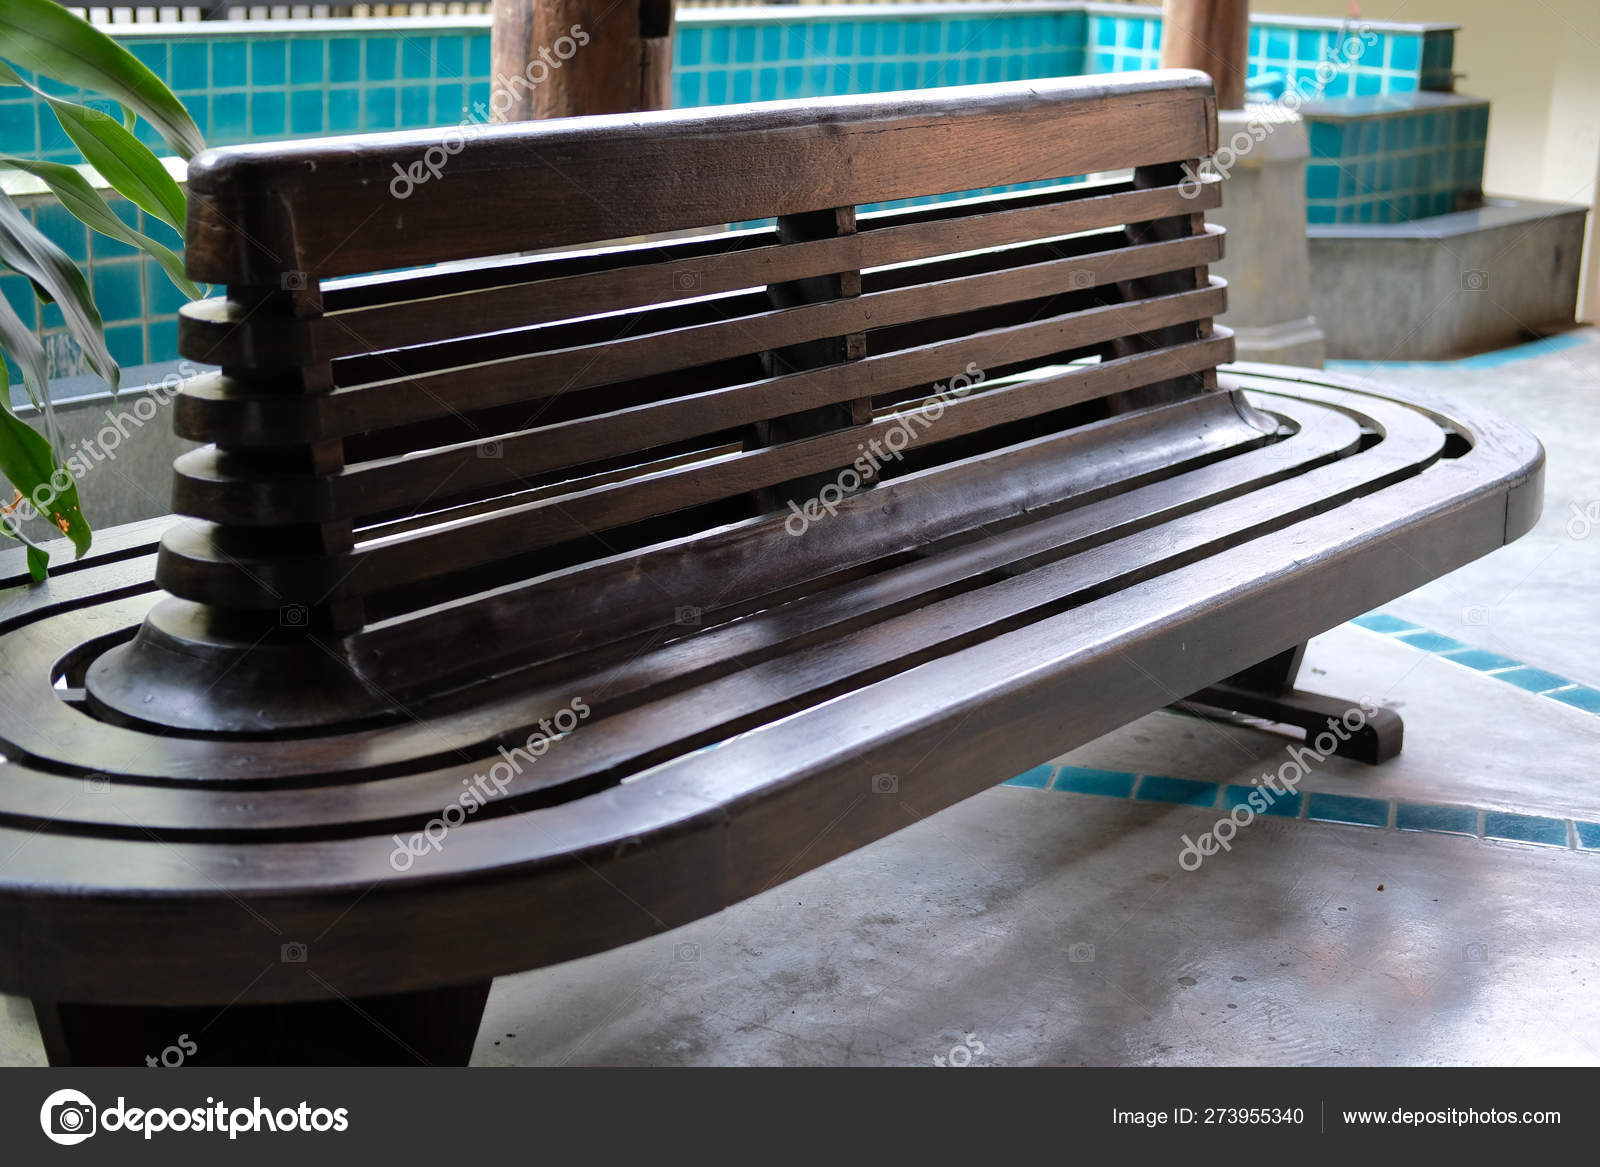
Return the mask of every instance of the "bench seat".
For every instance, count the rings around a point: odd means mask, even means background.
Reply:
[[[13,554],[0,602],[5,767],[0,772],[0,935],[0,986],[34,996],[151,1003],[215,1001],[249,983],[259,1000],[322,997],[328,990],[276,956],[282,941],[316,938],[316,972],[351,997],[453,983],[576,957],[685,923],[766,889],[1152,711],[1473,559],[1522,534],[1538,515],[1541,449],[1523,431],[1439,404],[1406,402],[1334,375],[1240,366],[1237,388],[1292,435],[1267,443],[1229,395],[1202,427],[1185,417],[1165,476],[1122,458],[1116,421],[1076,459],[1066,501],[907,553],[897,551],[783,603],[728,613],[700,594],[696,627],[570,655],[508,699],[339,736],[253,744],[243,765],[234,742],[167,738],[95,723],[47,692],[52,665],[84,638],[131,632],[158,595],[152,583],[159,521],[103,533],[93,555],[31,588]],[[577,696],[595,713],[515,778],[502,797],[396,871],[396,836],[409,840],[509,743]],[[174,930],[184,943],[148,946],[135,963],[117,956],[126,935]],[[1021,450],[984,469],[999,474],[1038,472]],[[104,789],[82,779],[116,762]],[[858,516],[844,507],[832,520],[847,529]]]

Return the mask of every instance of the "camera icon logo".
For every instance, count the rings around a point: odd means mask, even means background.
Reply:
[[[309,622],[309,610],[304,604],[288,604],[281,607],[279,613],[279,620],[280,626],[288,628],[302,628],[307,626]]]
[[[112,789],[109,778],[103,773],[95,773],[84,776],[85,791],[92,794],[107,793]]]
[[[281,289],[285,291],[301,291],[306,289],[308,285],[307,272],[295,270],[281,273]]]
[[[1083,942],[1077,942],[1070,945],[1068,949],[1068,960],[1072,963],[1094,963],[1096,954],[1095,944]]]
[[[1489,272],[1479,269],[1463,271],[1461,279],[1461,285],[1464,290],[1473,291],[1487,290],[1489,283]]]
[[[290,942],[282,945],[280,949],[280,959],[282,963],[306,963],[308,956],[308,949],[306,944],[299,942]]]
[[[697,627],[701,625],[702,609],[696,606],[685,605],[676,607],[674,623],[680,626],[691,627]]]
[[[681,270],[673,273],[673,288],[678,291],[696,291],[701,289],[703,284],[702,272],[693,270]]]
[[[896,794],[899,789],[898,776],[888,773],[881,773],[871,776],[871,791],[875,794]]]
[[[1085,269],[1074,269],[1069,276],[1069,288],[1073,290],[1082,290],[1095,287],[1097,282],[1096,272]]]
[[[500,460],[503,456],[503,442],[497,439],[479,443],[476,449],[479,460]]]
[[[97,1107],[87,1096],[77,1090],[64,1089],[53,1092],[45,1099],[40,1111],[40,1125],[47,1138],[59,1145],[76,1145],[94,1135],[97,1129]]]
[[[676,963],[697,963],[700,957],[700,944],[692,942],[684,942],[676,945],[674,952],[674,958]]]

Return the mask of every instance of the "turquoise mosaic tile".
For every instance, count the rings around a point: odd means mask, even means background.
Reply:
[[[290,42],[289,82],[295,86],[320,84],[324,80],[326,61],[329,45],[327,40],[322,38],[302,38]]]
[[[1352,623],[1372,631],[1387,634],[1401,634],[1416,630],[1420,630],[1419,626],[1382,612],[1371,612],[1355,618]]]
[[[1484,816],[1484,837],[1565,847],[1568,843],[1567,820],[1502,812],[1486,812]]]
[[[1496,674],[1496,678],[1532,693],[1542,693],[1549,690],[1562,688],[1572,683],[1568,679],[1546,671],[1526,666],[1523,666]]]
[[[1472,648],[1453,651],[1446,655],[1452,661],[1480,671],[1485,671],[1515,667],[1520,663],[1509,657],[1486,650]]]
[[[1404,831],[1473,835],[1477,835],[1479,812],[1473,808],[1404,803],[1399,803],[1396,809],[1395,827]]]
[[[1048,789],[1056,767],[1047,764],[1036,767],[1007,781],[1004,785],[1038,789]]]
[[[1129,797],[1139,776],[1129,773],[1065,766],[1060,770],[1054,786],[1056,790],[1123,798]]]
[[[1375,827],[1388,826],[1390,802],[1379,799],[1355,796],[1337,795],[1319,792],[1309,795],[1307,807],[1307,816],[1309,820]]]
[[[1600,714],[1600,690],[1582,686],[1577,686],[1570,689],[1549,692],[1545,695],[1554,700],[1591,713]]]
[[[1413,646],[1431,653],[1441,654],[1458,651],[1467,647],[1454,639],[1428,630],[1419,630],[1400,634],[1398,638]]]
[[[1250,795],[1260,792],[1266,807],[1256,813],[1272,817],[1295,818],[1299,816],[1304,799],[1302,793],[1290,792],[1275,795],[1269,788],[1260,790],[1256,787],[1245,785],[1227,785],[1223,792],[1223,808],[1229,810],[1241,805],[1251,805]]]

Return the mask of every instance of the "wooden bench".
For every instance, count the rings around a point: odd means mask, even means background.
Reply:
[[[0,990],[32,997],[53,1062],[140,1062],[188,1032],[200,1046],[190,1062],[465,1062],[491,978],[614,947],[716,912],[1174,701],[1190,698],[1310,727],[1351,706],[1292,691],[1305,640],[1521,535],[1540,511],[1542,450],[1521,430],[1441,404],[1408,402],[1314,371],[1216,368],[1229,360],[1218,230],[1203,223],[1221,188],[1185,179],[1215,144],[1215,102],[1203,74],[1165,72],[497,127],[441,144],[436,130],[208,151],[190,169],[189,273],[227,293],[184,310],[182,351],[223,369],[187,385],[172,414],[179,433],[207,444],[176,463],[173,519],[102,533],[92,554],[32,588],[14,555],[0,576]],[[1397,748],[1398,722],[1380,715],[1344,749],[1376,760]],[[1043,183],[1010,193],[862,210],[931,196]]]

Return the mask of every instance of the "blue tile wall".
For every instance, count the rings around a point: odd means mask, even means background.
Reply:
[[[1369,30],[1359,35],[1332,28],[1300,26],[1276,20],[1253,23],[1249,33],[1248,77],[1253,85],[1274,78],[1283,85],[1295,85],[1303,95],[1327,97],[1415,92],[1426,89],[1452,88],[1453,33],[1419,28],[1415,31]],[[1161,22],[1158,13],[1136,11],[1125,14],[1095,11],[1087,14],[1083,72],[1096,73],[1157,68],[1161,41]],[[1317,72],[1325,62],[1334,68]]]
[[[931,13],[925,16],[872,19],[855,16],[833,20],[776,19],[759,23],[680,23],[676,31],[673,101],[679,107],[759,100],[790,99],[1072,75],[1082,72],[1086,15],[1083,11],[999,12],[994,16]]]
[[[1156,66],[1162,37],[1158,12],[1138,8],[1116,13],[1078,9],[996,9],[992,14],[931,10],[924,15],[803,19],[780,14],[759,19],[696,10],[677,24],[672,100],[681,106],[824,96],[1149,68]],[[326,30],[281,32],[269,38],[222,28],[206,35],[133,35],[123,43],[179,94],[210,144],[452,124],[485,113],[490,92],[490,38],[486,22],[466,17],[459,26],[422,25],[402,32],[331,23]],[[1340,137],[1321,158],[1310,209],[1314,222],[1439,213],[1451,191],[1481,175],[1484,122],[1440,122],[1409,146]],[[114,353],[131,365],[174,359],[176,298],[158,269],[123,246],[95,238],[57,208],[41,203],[27,212],[85,266],[102,300]],[[1453,33],[1418,27],[1416,31],[1384,30],[1323,92],[1330,97],[1350,93],[1398,94],[1452,86]],[[1297,27],[1268,20],[1251,27],[1250,73],[1294,84],[1316,76],[1316,66],[1336,51],[1337,33],[1320,27]],[[0,152],[71,162],[81,159],[42,102],[23,88],[0,88]],[[54,371],[61,375],[84,370],[53,309],[42,313],[18,277],[0,277],[0,287],[29,323],[45,326]],[[47,83],[60,96],[86,100],[83,91]],[[140,137],[160,150],[157,135],[141,122]],[[167,228],[142,223],[141,228],[166,239]],[[143,219],[125,204],[119,213]]]
[[[1370,104],[1359,100],[1341,103],[1345,112],[1336,117],[1320,115],[1314,106],[1304,108],[1312,156],[1307,168],[1307,211],[1310,224],[1404,222],[1450,212],[1481,195],[1489,112],[1489,103],[1464,97],[1449,99],[1427,95],[1427,104],[1411,104],[1421,99],[1398,97],[1372,99],[1370,113],[1349,115],[1351,105]]]
[[[470,66],[488,79],[488,30],[466,27],[459,30],[428,29],[404,35],[352,32],[283,33],[268,40],[249,35],[127,39],[126,44],[182,98],[210,145],[223,145],[275,137],[298,137],[373,129],[414,128],[458,122],[465,114],[462,90]],[[41,102],[25,89],[0,88],[0,152],[29,155],[74,163],[82,160]],[[141,124],[142,136],[154,147],[160,142]],[[65,88],[64,95],[83,101],[84,92]]]

